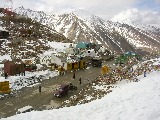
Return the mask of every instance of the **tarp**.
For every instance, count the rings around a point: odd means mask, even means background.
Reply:
[[[81,42],[83,43],[78,43],[76,46],[76,48],[86,48],[88,43]]]
[[[135,55],[135,53],[130,52],[126,52],[125,55]]]

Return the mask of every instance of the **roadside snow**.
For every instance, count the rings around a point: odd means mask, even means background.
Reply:
[[[16,76],[9,76],[6,80],[4,77],[0,77],[0,82],[9,81],[10,84],[10,88],[12,92],[16,92],[16,90],[19,90],[24,87],[29,87],[33,86],[32,87],[37,85],[38,83],[39,82],[43,80],[44,80],[54,77],[58,75],[58,72],[56,71],[52,71],[46,70],[44,71],[29,72],[27,71],[25,72],[25,76],[18,75]],[[2,97],[4,97],[4,95],[0,95],[0,99]]]
[[[2,55],[4,56],[0,56],[0,61],[2,61],[6,59],[7,60],[11,60],[11,59],[10,55]]]
[[[154,71],[151,73],[147,74],[147,77],[142,76],[144,75],[138,76],[139,82],[130,82],[128,83],[124,81],[123,82],[119,82],[118,87],[113,88],[112,92],[101,99],[98,99],[89,103],[85,104],[68,107],[66,107],[58,109],[39,111],[33,111],[29,113],[21,114],[17,115],[7,118],[2,118],[2,120],[29,120],[27,119],[34,120],[36,119],[41,120],[54,120],[52,119],[59,120],[111,120],[159,120],[160,118],[160,91],[160,75],[159,77],[160,71]],[[160,61],[158,58],[158,62],[153,63],[156,65],[158,65]],[[90,95],[89,97],[88,95],[87,99],[91,99]],[[101,87],[97,87],[97,89],[101,89]]]
[[[96,100],[89,103],[75,106],[62,108],[58,109],[39,111],[35,111],[28,113],[16,115],[8,118],[2,118],[2,120],[29,120],[27,119],[34,120],[36,119],[41,120],[54,120],[52,119],[59,120],[111,120],[159,120],[160,118],[160,106],[159,108],[160,102],[160,92],[159,94],[160,88],[160,81],[159,77],[160,71],[154,71],[154,72],[148,75],[147,77],[139,76],[140,81],[138,82],[134,82],[126,84],[120,87],[115,88],[114,91],[107,95],[101,99]]]

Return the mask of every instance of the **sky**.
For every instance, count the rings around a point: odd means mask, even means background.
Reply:
[[[104,19],[108,20],[112,20],[115,22],[120,21],[124,21],[127,19],[132,19],[136,21],[140,21],[142,23],[150,24],[154,25],[155,24],[159,25],[160,23],[160,0],[77,0],[79,1],[75,0],[12,0],[13,2],[13,9],[16,9],[17,7],[24,6],[25,9],[29,9],[28,8],[35,11],[43,11],[48,14],[53,14],[56,12],[69,11],[73,11],[78,9],[82,9],[86,10],[92,14],[96,15]],[[9,0],[0,0],[2,4],[0,4],[0,7],[4,7],[5,1],[11,1]],[[135,10],[137,10],[137,12],[132,12]]]
[[[81,0],[77,1],[73,0],[12,0],[13,2],[13,7],[14,9],[21,6],[24,6],[25,8],[29,8],[33,10],[40,11],[44,11],[47,13],[51,14],[57,11],[62,11],[79,9],[84,9],[100,16],[104,17],[109,18],[116,14],[117,14],[122,11],[129,9],[138,8],[136,9],[143,10],[160,11],[160,0],[93,0]],[[2,4],[0,4],[0,7],[4,7],[5,1],[11,1],[9,0],[0,0]]]

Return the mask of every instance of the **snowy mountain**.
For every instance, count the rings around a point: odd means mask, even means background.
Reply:
[[[122,12],[114,16],[111,20],[114,22],[119,22],[123,24],[127,24],[135,27],[136,28],[140,29],[144,31],[148,31],[146,32],[151,33],[155,35],[160,36],[160,25],[159,27],[160,22],[159,22],[160,20],[159,15],[160,17],[160,12],[159,12],[143,11],[145,12],[141,11],[141,12],[137,9],[129,9],[127,10]]]
[[[4,14],[1,14],[0,19],[0,30],[4,30],[9,31],[9,37],[6,39],[1,39],[0,42],[0,52],[2,56],[5,55],[10,55],[12,59],[13,58],[20,58],[25,59],[36,58],[46,51],[50,49],[51,47],[48,43],[53,41],[56,42],[68,42],[68,43],[72,42],[63,35],[58,32],[55,30],[45,25],[45,19],[39,22],[35,22],[39,20],[40,16],[37,16],[41,14],[39,14],[35,15],[34,13],[28,14],[29,13],[24,14],[29,16],[25,17],[26,16],[16,14],[15,17],[12,17],[4,16]],[[35,16],[34,17],[35,19],[36,20],[32,20],[29,15],[34,16],[32,15],[34,14]],[[43,12],[39,12],[42,13],[43,15]],[[39,23],[42,22],[43,24]]]
[[[109,50],[113,53],[123,53],[129,51],[135,52],[140,54],[144,54],[144,50],[146,52],[154,52],[159,50],[160,48],[160,29],[156,27],[147,25],[140,24],[136,21],[131,24],[122,23],[117,22],[107,21],[97,16],[95,16],[86,11],[82,9],[77,10],[69,13],[61,14],[46,15],[45,13],[32,11],[28,9],[25,9],[22,7],[16,10],[17,13],[27,16],[37,21],[47,25],[53,29],[54,29],[65,36],[71,40],[76,43],[79,42],[91,42],[102,44]]]
[[[43,24],[45,24],[49,21],[47,21],[48,17],[43,11],[33,11],[29,9],[25,9],[22,5],[22,7],[18,7],[20,8],[15,9],[15,13],[19,14],[20,15],[24,16],[28,18],[32,18],[34,20]]]

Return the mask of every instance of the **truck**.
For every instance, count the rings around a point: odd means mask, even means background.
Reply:
[[[96,57],[92,59],[92,66],[95,67],[101,67],[102,65],[102,59],[98,57]]]

